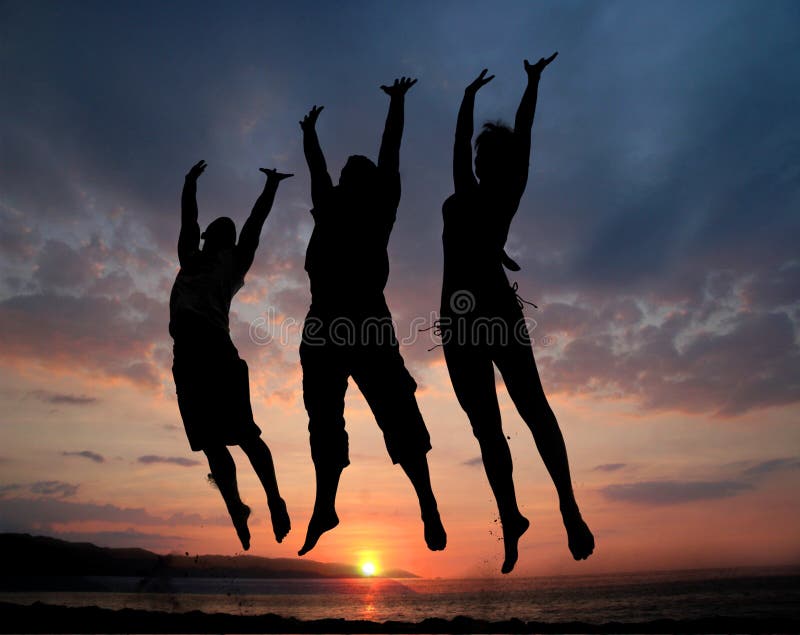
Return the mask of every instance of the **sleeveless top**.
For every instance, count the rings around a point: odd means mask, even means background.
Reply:
[[[518,265],[505,254],[504,249],[511,222],[519,204],[519,198],[498,196],[495,192],[488,193],[479,185],[466,193],[452,194],[443,205],[444,230],[442,235],[444,258],[442,301],[442,313],[447,313],[454,294],[467,291],[474,297],[476,308],[488,308],[507,297],[510,285],[503,266],[518,270]]]

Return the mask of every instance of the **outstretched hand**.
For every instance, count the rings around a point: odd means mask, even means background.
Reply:
[[[555,59],[559,52],[556,52],[548,58],[541,58],[533,65],[529,64],[528,60],[524,60],[524,67],[529,78],[538,78],[543,70],[547,66]]]
[[[466,93],[474,95],[478,90],[493,79],[494,75],[486,77],[487,69],[483,69],[478,77],[470,84],[469,84],[465,90]]]
[[[268,182],[278,183],[283,180],[294,176],[293,174],[285,173],[280,173],[275,169],[259,168],[259,172],[260,171],[267,175]]]
[[[397,97],[404,96],[409,89],[417,82],[417,79],[413,79],[405,76],[399,79],[395,79],[393,84],[391,86],[381,85],[380,88],[391,97]]]
[[[187,180],[196,181],[203,172],[207,166],[205,160],[201,160],[193,166],[187,174],[186,177]]]
[[[317,120],[320,113],[324,108],[324,106],[319,106],[314,105],[307,115],[299,122],[302,130],[305,131],[314,129]]]

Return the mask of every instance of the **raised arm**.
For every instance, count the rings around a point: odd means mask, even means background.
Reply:
[[[527,178],[531,144],[531,133],[536,107],[538,92],[538,86],[541,74],[545,67],[551,63],[559,53],[555,52],[550,58],[542,58],[535,64],[531,65],[528,61],[524,59],[524,66],[528,79],[527,86],[522,98],[516,115],[514,132],[517,139],[522,183],[523,190]]]
[[[242,277],[247,272],[252,264],[259,241],[263,225],[272,208],[279,182],[294,175],[290,174],[280,173],[273,169],[260,168],[260,171],[266,174],[267,178],[263,191],[257,200],[249,216],[243,225],[236,248],[237,263]]]
[[[316,207],[333,187],[332,181],[327,169],[326,163],[315,128],[317,118],[324,107],[318,107],[314,105],[307,115],[299,122],[303,133],[303,145],[305,157],[310,171],[312,203]]]
[[[380,89],[390,96],[390,102],[378,158],[378,168],[387,173],[399,173],[399,156],[404,124],[404,99],[407,92],[418,80],[403,77],[395,80],[391,86],[382,85]]]
[[[186,263],[191,254],[199,250],[200,232],[198,221],[198,208],[196,199],[197,179],[203,172],[207,165],[205,161],[201,160],[193,166],[186,175],[181,200],[181,225],[178,243],[178,251],[179,261],[182,266]]]
[[[472,152],[473,118],[475,95],[480,88],[493,79],[494,75],[486,77],[487,69],[483,69],[480,74],[465,90],[458,114],[455,137],[453,157],[453,173],[454,185],[456,193],[466,191],[475,187],[477,183],[472,167]]]

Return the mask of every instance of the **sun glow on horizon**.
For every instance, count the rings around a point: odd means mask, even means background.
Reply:
[[[360,568],[363,575],[369,577],[373,576],[377,573],[377,569],[376,565],[372,562],[368,561],[361,564]]]

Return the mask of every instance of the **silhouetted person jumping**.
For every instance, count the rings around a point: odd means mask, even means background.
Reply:
[[[307,250],[305,267],[309,275],[312,301],[304,326],[300,354],[303,371],[304,403],[308,413],[311,452],[316,474],[316,498],[305,541],[298,553],[303,555],[314,547],[322,534],[338,525],[335,502],[340,475],[349,462],[344,415],[344,399],[350,375],[354,379],[368,403],[382,431],[391,461],[400,465],[411,481],[419,499],[426,543],[431,550],[443,550],[447,541],[431,486],[426,454],[432,445],[415,398],[416,383],[404,366],[383,292],[389,273],[387,246],[400,198],[399,154],[404,123],[404,96],[416,80],[403,78],[380,88],[391,97],[377,165],[365,156],[351,155],[341,172],[338,186],[333,186],[314,126],[323,107],[314,106],[301,122],[304,150],[310,172],[314,228]]]
[[[575,559],[586,559],[594,549],[594,538],[581,517],[572,488],[566,451],[562,434],[541,386],[520,301],[504,272],[503,265],[515,271],[520,269],[503,251],[510,226],[527,183],[532,128],[541,71],[555,58],[557,53],[532,65],[523,62],[529,80],[516,115],[514,128],[488,122],[476,140],[475,175],[472,170],[473,109],[476,92],[493,78],[484,70],[466,89],[457,120],[453,159],[454,193],[443,205],[444,268],[441,313],[441,335],[447,366],[459,403],[468,416],[479,443],[485,470],[497,503],[503,529],[505,557],[501,572],[510,573],[518,559],[518,541],[530,524],[518,508],[512,476],[512,459],[502,427],[495,383],[493,363],[498,367],[514,404],[533,435],[534,441],[556,486],[570,550]]]
[[[174,356],[173,371],[179,407],[191,449],[204,452],[207,457],[212,477],[223,498],[243,548],[249,550],[250,536],[247,522],[251,509],[243,503],[238,492],[235,463],[226,445],[239,445],[248,457],[266,492],[273,530],[277,541],[281,542],[290,529],[290,520],[278,487],[271,453],[260,436],[261,431],[254,421],[250,403],[248,366],[240,357],[229,335],[229,311],[232,298],[244,284],[244,277],[253,262],[262,227],[271,208],[280,181],[292,175],[261,168],[267,176],[265,187],[243,227],[237,244],[235,224],[229,217],[218,217],[200,234],[196,193],[197,180],[206,167],[205,161],[200,161],[187,173],[182,195],[182,220],[178,246],[180,269],[171,292],[169,331],[174,340]],[[204,242],[201,250],[199,243],[202,237]]]

